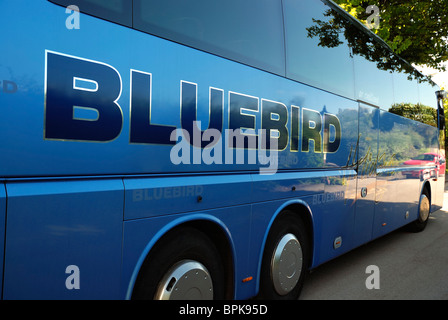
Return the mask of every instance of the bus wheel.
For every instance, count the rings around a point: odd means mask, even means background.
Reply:
[[[418,219],[408,225],[408,230],[412,232],[420,232],[424,230],[425,229],[428,222],[429,217],[430,213],[430,206],[431,208],[430,199],[428,193],[426,189],[424,189],[420,197],[420,201],[418,211]]]
[[[132,297],[134,299],[177,300],[201,300],[224,299],[225,282],[223,266],[219,253],[209,238],[199,230],[188,227],[182,227],[161,240],[145,259],[135,285]]]
[[[302,220],[291,212],[285,212],[285,214],[276,221],[274,223],[269,233],[263,256],[260,283],[260,298],[265,299],[297,299],[302,288],[305,274],[308,268],[309,254],[309,242],[307,232]]]

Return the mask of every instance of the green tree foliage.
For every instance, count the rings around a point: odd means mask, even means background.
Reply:
[[[444,70],[442,63],[448,60],[448,5],[447,0],[369,0],[365,1],[359,0],[335,0],[343,9],[362,22],[365,23],[372,18],[372,11],[365,12],[369,6],[374,5],[379,9],[379,29],[371,29],[389,45],[392,50],[410,63],[418,65],[426,65],[439,70]]]

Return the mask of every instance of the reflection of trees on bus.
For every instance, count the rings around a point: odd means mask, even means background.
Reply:
[[[408,104],[399,104],[393,106],[389,111],[394,112],[391,113],[378,109],[370,113],[362,113],[358,120],[356,110],[343,110],[338,115],[342,123],[346,124],[344,128],[344,137],[352,141],[357,141],[356,145],[346,146],[347,148],[344,153],[346,156],[346,166],[365,165],[365,170],[370,171],[379,167],[383,167],[399,165],[409,159],[431,150],[437,148],[437,129],[429,125],[419,122],[410,121],[408,118],[413,120],[417,117],[421,117],[428,120],[428,124],[437,123],[432,112],[436,112],[432,108],[420,105],[413,107]],[[356,121],[361,128],[371,128],[364,136],[358,136]],[[378,154],[373,150],[369,141],[374,141],[378,139]],[[422,116],[421,113],[414,114],[410,111],[418,111],[423,109],[428,112]],[[360,140],[368,142],[360,144]]]
[[[443,1],[430,1],[414,0],[404,2],[400,0],[353,1],[349,0],[335,0],[341,7],[362,22],[366,22],[371,13],[366,12],[366,8],[371,5],[376,5],[381,11],[381,20],[378,29],[373,30],[391,48],[405,60],[418,65],[427,65],[443,71],[443,63],[448,57],[448,47],[445,42],[444,37],[448,29],[448,24],[442,23],[448,13],[448,8]],[[376,47],[371,44],[368,35],[359,33],[355,24],[351,24],[343,17],[339,15],[333,10],[327,10],[325,15],[329,19],[325,21],[314,19],[315,25],[308,29],[310,37],[319,37],[321,46],[332,47],[342,44],[338,35],[343,33],[354,53],[363,55],[367,59],[371,61],[378,61],[378,68],[385,70],[401,71],[401,62],[384,48]],[[430,19],[415,19],[417,13],[432,18]],[[412,73],[411,69],[407,70]]]
[[[406,118],[414,120],[419,121],[432,126],[437,127],[437,114],[436,109],[421,104],[403,103],[393,104],[389,111],[390,112],[402,116]]]
[[[308,37],[312,38],[317,37],[319,40],[319,46],[324,47],[333,48],[345,43],[340,39],[344,39],[350,48],[353,55],[360,55],[369,61],[376,62],[378,69],[387,71],[404,73],[408,74],[409,79],[415,78],[421,81],[427,80],[420,73],[402,60],[399,56],[395,55],[389,47],[383,45],[379,45],[380,38],[373,38],[370,34],[361,31],[360,27],[352,23],[342,16],[338,14],[335,10],[330,9],[323,15],[329,19],[325,21],[318,19],[313,19],[314,25],[307,28],[308,32]]]

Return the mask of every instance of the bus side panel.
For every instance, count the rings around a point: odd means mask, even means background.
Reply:
[[[5,222],[6,202],[6,195],[5,186],[4,184],[0,184],[0,295],[1,297],[3,286],[3,268],[4,248],[5,242],[4,244],[5,236],[5,226],[6,220]]]
[[[413,162],[413,158],[428,153],[438,153],[438,137],[437,128],[407,119],[381,110],[380,117],[380,125],[378,161],[375,216],[373,230],[373,239],[381,236],[417,219],[419,202],[424,180],[428,179],[432,181],[436,176],[436,163]],[[436,200],[437,189],[433,187],[431,191],[434,195],[431,200],[433,204]]]
[[[258,196],[257,201],[253,206],[252,220],[258,222],[253,224],[253,230],[251,234],[251,240],[250,261],[258,261],[258,272],[260,271],[262,255],[271,224],[283,210],[290,210],[303,217],[308,216],[311,220],[309,235],[312,239],[312,254],[311,269],[353,248],[354,210],[356,187],[356,176],[354,170],[337,170],[333,171],[306,173],[297,173],[288,177],[288,174],[276,174],[277,180],[269,180],[260,176],[254,176],[254,196]],[[340,246],[334,246],[336,238],[340,238]],[[277,198],[270,196],[273,192]]]
[[[249,203],[251,198],[251,179],[250,175],[244,174],[239,175],[221,175],[177,177],[149,178],[125,178],[124,181],[126,195],[125,210],[125,220],[135,219],[161,215],[196,211],[222,207],[232,206]]]
[[[6,185],[8,196],[8,213],[5,256],[4,299],[117,299],[119,290],[119,281],[115,281],[120,276],[123,206],[123,185],[121,180],[96,180],[21,182],[11,182]]]

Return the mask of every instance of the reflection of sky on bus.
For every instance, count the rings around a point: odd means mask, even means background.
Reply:
[[[314,24],[313,19],[329,20],[323,14],[326,7],[322,2],[286,1],[284,4],[286,8],[285,13],[287,52],[287,76],[298,81],[331,91],[347,97],[354,98],[354,85],[353,72],[349,71],[353,69],[353,62],[350,56],[350,51],[342,36],[341,38],[341,45],[329,48],[320,46],[319,39],[310,37],[309,38],[307,29]],[[297,19],[294,12],[304,12],[303,18]]]

